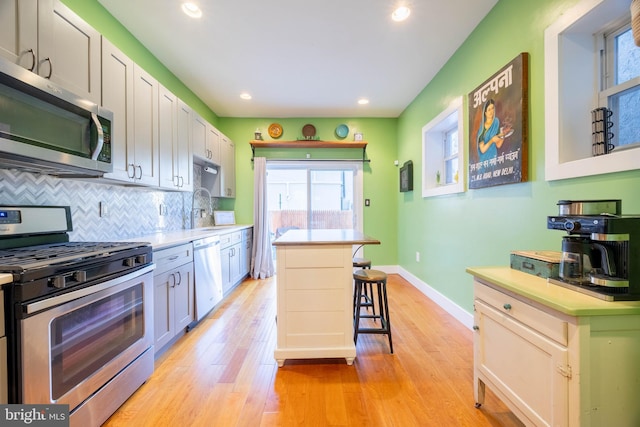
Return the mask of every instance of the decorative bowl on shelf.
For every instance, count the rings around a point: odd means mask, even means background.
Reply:
[[[348,126],[344,124],[341,124],[337,126],[335,130],[336,135],[340,138],[344,138],[348,136],[349,130]]]
[[[305,139],[312,140],[313,140],[316,134],[316,129],[314,125],[310,124],[305,124],[302,129],[302,133]]]
[[[278,139],[281,135],[282,137],[283,130],[282,126],[280,124],[276,123],[272,123],[268,128],[268,133],[271,138]]]

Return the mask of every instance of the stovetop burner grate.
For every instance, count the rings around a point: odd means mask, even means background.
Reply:
[[[148,243],[104,242],[65,242],[52,244],[0,250],[0,271],[5,271],[26,270],[53,265],[53,264],[66,263],[79,260],[84,260],[92,258],[109,256],[110,254],[146,245]]]

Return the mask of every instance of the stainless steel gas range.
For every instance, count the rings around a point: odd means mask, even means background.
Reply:
[[[96,426],[102,424],[152,373],[154,368],[153,345],[153,276],[152,247],[147,243],[111,242],[69,242],[68,232],[72,231],[70,207],[62,206],[0,206],[0,273],[12,274],[12,282],[2,286],[7,347],[8,403],[41,404],[69,404],[71,426]]]

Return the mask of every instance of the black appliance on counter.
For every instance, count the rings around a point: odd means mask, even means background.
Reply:
[[[547,217],[547,228],[565,231],[568,235],[563,237],[559,278],[549,278],[550,282],[608,301],[627,300],[640,300],[640,216],[627,216],[619,214],[620,205],[618,202],[615,212],[604,212],[600,214],[578,215],[570,214]],[[568,201],[562,201],[561,214]]]
[[[0,386],[7,387],[9,403],[40,404],[69,404],[71,426],[101,425],[152,373],[154,368],[153,333],[153,276],[152,247],[147,243],[115,242],[70,242],[68,232],[72,231],[71,212],[68,206],[0,206],[0,273],[11,274],[11,281],[2,285],[4,296],[3,304],[7,343],[8,383]]]

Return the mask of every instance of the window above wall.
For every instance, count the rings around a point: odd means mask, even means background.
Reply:
[[[464,148],[459,142],[463,135],[462,123],[463,119],[463,105],[462,96],[454,100],[447,109],[422,128],[423,145],[422,196],[427,197],[464,192],[465,175]]]
[[[640,48],[627,42],[630,35],[627,31],[630,20],[629,1],[617,0],[583,0],[561,15],[545,32],[545,180],[554,180],[622,171],[640,168],[640,130],[638,109],[640,105],[640,77],[637,64],[640,57]],[[614,149],[609,154],[594,156],[592,150],[592,125],[591,111],[600,106],[614,111],[611,117]]]

